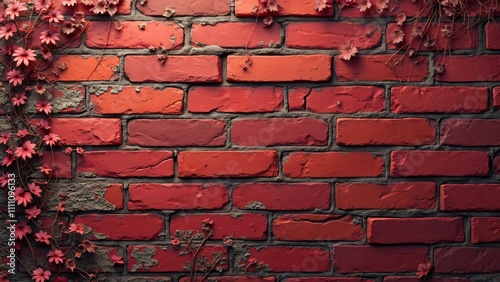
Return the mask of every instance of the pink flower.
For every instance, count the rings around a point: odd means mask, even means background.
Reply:
[[[5,134],[5,133],[1,135],[0,138],[0,144],[5,144],[5,146],[11,137],[11,134],[9,133]]]
[[[41,186],[39,186],[34,183],[30,183],[29,185],[28,183],[28,188],[32,194],[33,194],[38,197],[41,197],[41,193],[42,191],[40,187]]]
[[[36,147],[36,144],[30,143],[32,142],[28,140],[24,142],[22,147],[20,147],[16,148],[16,152],[15,150],[17,156],[23,158],[25,161],[26,159],[27,158],[31,158],[32,156],[35,152],[34,148]]]
[[[51,6],[52,5],[51,0],[37,0],[35,3],[35,11],[39,13],[42,12],[46,12]]]
[[[25,4],[18,1],[15,1],[15,2],[8,4],[7,10],[6,8],[5,11],[5,15],[10,17],[11,20],[14,20],[15,18],[20,16],[20,12],[28,10]]]
[[[59,212],[64,212],[65,208],[64,207],[65,203],[66,202],[62,201],[56,206],[56,210]],[[70,231],[71,233],[71,230]]]
[[[56,250],[49,252],[47,256],[50,263],[52,263],[52,262],[56,264],[62,264],[64,260],[64,255],[62,251],[57,249],[58,250]]]
[[[72,6],[76,5],[77,1],[75,0],[63,0],[62,3],[63,6]]]
[[[41,85],[37,85],[33,88],[35,88],[35,92],[40,95],[41,95],[45,94],[46,90],[45,86]]]
[[[17,62],[16,66],[21,66],[19,65],[24,64],[25,66],[29,66],[31,60],[32,61],[36,61],[36,56],[35,52],[31,49],[25,49],[21,47],[19,47],[13,52],[14,62]]]
[[[53,133],[49,133],[49,134],[44,136],[43,140],[47,145],[51,146],[55,145],[56,142],[60,141],[60,139],[57,135]]]
[[[56,42],[60,40],[59,35],[56,31],[51,29],[52,30],[44,31],[42,32],[40,37],[41,43],[44,43],[48,45],[52,44],[54,45],[58,43]]]
[[[17,130],[19,131],[15,134],[19,137],[22,138],[28,135],[29,133],[27,129],[20,129],[22,130]]]
[[[90,241],[89,240],[85,240],[78,246],[83,248],[84,252],[94,253],[97,246]]]
[[[42,55],[43,59],[48,60],[52,60],[53,58],[52,53],[51,53],[49,48],[45,47],[42,47],[42,49],[40,51]]]
[[[64,20],[64,16],[62,14],[59,10],[51,10],[47,15],[43,17],[44,20],[47,19],[49,23],[50,23],[55,22],[53,23],[58,23]]]
[[[15,24],[13,23],[9,23],[4,26],[0,27],[0,38],[4,38],[7,40],[14,35],[15,32],[17,32],[17,28]]]
[[[72,22],[68,21],[64,21],[61,28],[63,33],[68,35],[73,33],[76,29]]]
[[[115,254],[114,253],[111,257],[111,262],[112,260],[113,265],[116,264],[124,264],[123,259],[122,261],[122,256],[119,256]]]
[[[38,100],[35,106],[38,111],[40,112],[44,112],[48,115],[51,113],[52,109],[52,108],[51,104],[46,101],[47,100],[41,99],[39,100]]]
[[[70,147],[66,148],[64,152],[67,154],[72,154],[70,153],[74,150]]]
[[[81,234],[85,233],[84,232],[83,224],[79,223],[78,224],[72,223],[69,228],[70,233],[71,232],[75,232]]]
[[[108,6],[107,1],[103,0],[99,0],[92,9],[89,10],[96,14],[105,14],[107,11]]]
[[[38,207],[34,206],[33,207],[26,209],[25,210],[26,215],[27,213],[28,219],[36,218],[41,212],[41,211]]]
[[[43,165],[39,167],[41,172],[48,175],[51,173],[52,169],[49,167],[45,165]]]
[[[16,93],[14,97],[12,97],[12,102],[14,106],[19,106],[25,104],[27,100],[27,98],[24,92],[23,93],[17,94]]]
[[[77,147],[76,150],[77,153],[81,155],[85,154],[84,153],[84,149],[80,147]]]
[[[39,232],[35,234],[35,240],[36,242],[40,242],[45,243],[45,244],[50,245],[50,240],[52,237],[51,235],[46,232],[42,230],[39,231]]]
[[[18,69],[14,69],[8,72],[7,73],[7,79],[9,79],[9,83],[13,84],[13,86],[20,85],[24,79],[25,77],[25,75],[21,73]]]
[[[44,282],[49,280],[51,273],[51,272],[47,270],[43,270],[42,268],[38,268],[32,272],[32,280],[35,280],[35,282]]]
[[[11,154],[7,154],[2,161],[2,165],[7,167],[11,165],[16,159],[16,157],[15,156]]]
[[[19,205],[23,204],[24,208],[25,206],[26,208],[27,204],[31,203],[32,199],[33,199],[31,193],[28,191],[26,191],[22,188],[21,187],[17,187],[15,190],[15,196],[17,203],[17,205]]]
[[[181,242],[177,239],[172,239],[171,242],[172,245],[175,246],[179,245],[180,243]]]
[[[36,125],[41,128],[44,129],[48,130],[52,128],[51,127],[49,121],[45,119],[43,119],[39,121]]]
[[[73,272],[76,266],[76,261],[73,259],[67,259],[65,263],[66,268],[68,268]]]
[[[344,60],[349,60],[353,57],[355,56],[358,51],[357,48],[348,41],[340,47],[339,51],[340,51],[339,57]]]
[[[24,221],[22,222],[21,222],[16,225],[15,232],[16,238],[20,239],[20,240],[28,234],[31,234],[32,230],[30,226],[29,227],[25,221]]]
[[[7,174],[3,174],[0,178],[0,183],[2,188],[3,187],[7,186],[8,183],[10,178],[9,178]]]

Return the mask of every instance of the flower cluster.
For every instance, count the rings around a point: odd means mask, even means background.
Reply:
[[[81,35],[86,25],[85,14],[89,11],[99,14],[115,15],[120,0],[101,0],[96,3],[92,0],[64,0],[59,3],[51,0],[37,0],[33,3],[16,0],[4,1],[0,8],[0,62],[3,66],[4,74],[0,83],[0,94],[4,102],[1,106],[0,112],[7,118],[3,121],[9,128],[0,134],[0,146],[2,146],[2,167],[3,173],[0,177],[0,186],[5,191],[11,185],[10,178],[15,174],[15,184],[11,192],[15,200],[16,207],[15,248],[20,254],[27,251],[32,254],[27,256],[18,256],[19,266],[37,282],[53,281],[67,281],[67,279],[53,273],[54,269],[66,268],[71,271],[78,272],[80,277],[91,279],[96,276],[78,267],[78,259],[85,253],[95,253],[96,246],[84,237],[85,228],[82,224],[68,223],[63,216],[66,204],[64,195],[59,195],[59,201],[54,204],[54,196],[48,193],[49,188],[56,184],[57,169],[54,165],[54,151],[59,149],[63,140],[51,127],[51,116],[55,110],[52,102],[57,75],[66,68],[55,63],[54,55],[56,51],[63,49],[75,38]],[[113,264],[122,264],[121,257],[116,255],[110,258]],[[5,272],[0,275],[2,281],[9,281]],[[83,154],[83,148],[75,148],[76,153]],[[65,152],[70,155],[74,149],[66,148]],[[33,261],[27,264],[25,260],[31,257]]]

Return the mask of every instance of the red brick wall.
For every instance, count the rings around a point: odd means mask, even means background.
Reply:
[[[70,67],[58,77],[73,91],[59,99],[64,103],[52,124],[65,145],[85,147],[84,156],[56,154],[61,190],[67,194],[68,210],[73,212],[75,222],[83,222],[93,229],[89,235],[101,245],[113,246],[126,258],[125,267],[111,269],[107,276],[179,278],[189,276],[183,269],[187,260],[171,249],[170,239],[177,230],[197,230],[205,218],[213,219],[215,233],[206,252],[221,250],[220,239],[232,235],[237,245],[229,252],[223,281],[387,281],[415,281],[418,264],[432,262],[431,281],[493,281],[500,271],[500,155],[500,124],[498,112],[500,105],[500,50],[499,24],[482,22],[452,41],[452,51],[435,52],[444,48],[442,42],[392,67],[386,62],[400,58],[391,55],[397,48],[387,39],[396,22],[392,14],[361,13],[354,9],[315,11],[313,0],[279,0],[280,9],[271,27],[256,24],[252,8],[258,0],[148,0],[144,5],[125,2],[119,11],[122,30],[109,29],[108,21],[90,21],[81,46],[59,59]],[[269,265],[262,272],[245,274],[236,264],[243,253]],[[337,49],[350,40],[360,51],[350,62],[339,59]],[[163,64],[148,47],[161,44],[169,51]],[[173,18],[162,17],[166,6],[176,10]],[[91,76],[93,69],[104,46],[106,55]],[[445,71],[440,75],[433,67],[443,62]],[[407,0],[407,17],[415,10]]]

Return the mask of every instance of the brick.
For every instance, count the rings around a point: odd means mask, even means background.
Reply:
[[[233,119],[231,131],[231,140],[233,144],[245,146],[276,146],[280,145],[285,146],[301,145],[306,146],[316,146],[327,145],[328,141],[328,123],[321,119],[307,118],[268,118],[264,119]]]
[[[500,145],[500,120],[496,119],[446,119],[441,122],[440,133],[441,137],[440,139],[442,144],[461,146],[496,146]]]
[[[488,22],[486,25],[485,29],[486,35],[486,49],[495,50],[500,50],[500,33],[497,31],[500,29],[500,25],[498,23],[492,22]]]
[[[168,177],[173,176],[173,153],[170,151],[150,151],[146,150],[136,151],[125,151],[93,151],[85,152],[84,155],[78,158],[77,171],[80,175],[86,176],[113,177]]]
[[[164,63],[158,60],[158,56],[138,56],[130,55],[125,57],[125,65],[124,70],[127,77],[133,82],[162,82],[203,83],[222,82],[221,65],[220,58],[216,56],[205,55],[193,56],[168,56]]]
[[[115,70],[120,66],[120,62],[118,56],[92,56],[70,55],[62,55],[55,60],[54,65],[60,64],[68,67],[62,71],[58,70],[59,73],[57,77],[57,81],[107,81],[112,80],[115,74]]]
[[[500,87],[497,87],[493,88],[493,105],[495,109],[500,109]]]
[[[347,146],[386,145],[424,145],[436,143],[436,125],[434,121],[429,119],[417,118],[385,119],[367,118],[338,118],[336,124],[336,138],[337,144]]]
[[[80,85],[73,85],[71,84],[67,85],[59,83],[57,84],[52,91],[52,95],[48,94],[47,97],[51,99],[52,111],[54,113],[80,113],[84,112],[86,108],[85,104],[86,98],[86,90],[84,86]]]
[[[227,57],[227,80],[235,82],[292,82],[307,81],[316,82],[327,81],[331,78],[332,66],[331,56],[327,55],[300,55],[278,56],[241,56],[231,55]]]
[[[273,151],[184,151],[179,153],[178,158],[178,163],[179,177],[184,178],[203,178],[226,177],[272,177],[277,176],[278,172],[277,163],[277,152]]]
[[[87,236],[91,240],[154,240],[159,238],[159,233],[164,232],[165,220],[164,215],[152,214],[136,214],[116,215],[106,214],[108,215],[96,214],[88,214],[84,215],[77,215],[74,220],[75,223],[83,223],[87,228],[91,229]],[[148,226],[148,228],[139,228],[142,226]]]
[[[122,29],[118,30],[108,21],[94,21],[88,23],[85,29],[86,40],[85,43],[88,48],[119,48],[142,49],[152,46],[157,47],[161,45],[168,49],[178,49],[182,47],[184,39],[184,33],[182,28],[176,23],[170,22],[150,21],[146,22],[132,21],[121,21]],[[138,27],[142,24],[146,24],[144,29]]]
[[[121,119],[80,118],[54,118],[50,120],[51,130],[57,134],[61,139],[60,144],[72,146],[95,145],[118,145],[122,143],[122,134]]]
[[[500,217],[471,217],[471,243],[489,243],[500,242]]]
[[[332,87],[314,88],[309,88],[301,87],[289,89],[288,94],[289,109],[292,111],[309,111],[317,113],[346,113],[369,112],[380,112],[384,110],[385,101],[384,100],[384,89],[379,87],[365,86],[330,86]]]
[[[272,272],[324,272],[330,270],[330,254],[328,248],[316,247],[300,247],[278,246],[268,246],[261,248],[252,247],[247,251],[251,254],[249,257],[254,258],[267,264]]]
[[[213,25],[202,23],[196,23],[192,25],[191,32],[191,44],[196,47],[215,46],[219,46],[225,48],[262,48],[273,47],[280,44],[281,40],[281,24],[275,23],[270,26],[257,26],[252,22],[219,22]]]
[[[496,272],[500,271],[500,248],[485,248],[463,247],[446,247],[442,248],[436,248],[434,251],[434,268],[436,272],[441,273],[483,273]]]
[[[123,184],[119,183],[87,182],[80,182],[76,183],[59,183],[50,186],[51,192],[47,200],[47,208],[51,211],[55,211],[60,201],[65,201],[65,212],[100,211],[98,212],[119,210],[124,208],[123,199]],[[64,194],[64,200],[59,196]]]
[[[136,119],[130,121],[128,125],[128,142],[130,145],[163,147],[184,146],[224,146],[226,142],[226,122],[223,120],[201,119]]]
[[[373,282],[373,280],[367,280],[362,278],[352,277],[303,277],[301,278],[288,278],[284,281],[287,282],[366,282]]]
[[[127,270],[132,273],[139,272],[139,273],[146,272],[184,272],[187,263],[191,262],[192,258],[191,255],[182,255],[179,250],[171,246],[143,245],[130,245],[127,249],[128,258],[127,261]],[[205,255],[210,263],[214,258],[214,253],[224,253],[225,249],[222,245],[212,245],[208,244],[199,253],[200,257]],[[218,264],[223,270],[227,270],[229,264]],[[226,252],[223,256],[227,263],[228,256]]]
[[[348,245],[335,246],[333,252],[334,256],[333,261],[333,265],[339,273],[374,272],[415,272],[419,264],[424,262],[429,261],[429,249],[426,247],[402,246],[370,246]]]
[[[214,184],[178,183],[134,183],[129,185],[128,202],[128,210],[184,210],[221,209],[228,203],[228,195],[227,188],[222,185]]]
[[[433,218],[430,217],[426,218],[367,218],[367,241],[371,244],[429,244],[453,242],[464,242],[464,220],[460,217],[437,217]]]
[[[53,154],[49,151],[43,152],[42,160],[43,164],[49,166],[52,170],[51,178],[72,178],[72,168],[71,157],[63,152],[54,152]]]
[[[290,22],[286,28],[286,46],[290,48],[305,49],[338,49],[346,43],[344,42],[349,42],[358,49],[368,49],[373,48],[379,45],[382,34],[382,29],[380,25],[374,23],[364,24],[352,22]]]
[[[384,160],[380,157],[367,152],[348,152],[350,153],[338,152],[310,153],[298,152],[293,152],[284,160],[284,173],[287,177],[300,178],[344,177],[377,177],[383,174]]]
[[[273,277],[266,277],[246,276],[217,276],[217,282],[275,282],[277,278]],[[179,282],[190,282],[192,281],[190,277],[183,277],[179,279]],[[198,282],[202,282],[202,277],[197,277],[194,281]]]
[[[391,90],[391,110],[395,113],[477,113],[486,111],[488,108],[488,89],[485,87],[468,87],[462,86],[458,87],[448,86],[424,87],[407,86],[393,87]]]
[[[440,186],[440,206],[442,211],[496,211],[500,210],[500,205],[497,200],[500,195],[500,184],[444,184]]]
[[[329,209],[330,205],[330,185],[327,183],[269,183],[247,183],[241,184],[235,187],[232,194],[233,205],[241,209],[254,209],[277,210],[300,210]]]
[[[437,81],[450,82],[472,82],[476,81],[480,82],[493,81],[500,81],[500,56],[492,55],[462,56],[436,56],[436,64],[443,64],[444,70],[442,74],[436,74],[435,78]]]
[[[283,89],[279,87],[193,87],[189,89],[187,103],[187,108],[189,112],[198,113],[208,113],[212,112],[231,113],[254,113],[275,112],[280,111],[283,107]]]
[[[174,16],[218,16],[230,14],[231,0],[213,0],[209,1],[203,0],[158,0],[156,1],[146,1],[143,6],[138,2],[135,7],[142,13],[149,16],[162,16],[167,7],[175,10]]]
[[[405,177],[412,176],[483,176],[488,175],[489,165],[489,156],[487,152],[477,151],[433,151],[418,150],[414,151],[395,151],[391,152],[391,176],[401,176]]]
[[[173,215],[170,220],[170,234],[175,234],[177,230],[194,230],[194,234],[199,233],[203,233],[201,229],[203,220],[208,219],[213,220],[213,233],[212,239],[222,239],[229,236],[235,239],[260,240],[264,240],[267,239],[267,218],[265,214],[244,213],[239,215],[229,214],[199,214],[177,215]]]
[[[259,13],[260,16],[272,15],[275,16],[306,16],[325,17],[329,17],[333,16],[334,12],[332,7],[328,8],[321,12],[319,12],[314,8],[315,0],[290,0],[288,1],[284,1],[278,2],[279,10],[278,12],[268,13]],[[250,0],[235,0],[235,12],[236,16],[241,17],[256,17],[257,13],[255,13],[254,8],[258,3],[254,1]]]
[[[90,95],[91,101],[94,111],[99,114],[182,114],[184,92],[180,89],[168,87],[162,90],[147,86],[138,87],[128,86],[124,86],[117,94],[112,87],[108,87],[104,93],[100,94]]]
[[[429,62],[427,57],[417,57],[411,60],[405,59],[398,55],[361,55],[349,61],[345,61],[336,56],[334,57],[335,73],[339,81],[403,81],[407,82],[416,81],[424,81],[428,76],[428,66]]]
[[[419,282],[422,280],[415,276],[385,276],[383,282]],[[470,279],[454,277],[429,277],[424,279],[426,280],[424,281],[433,282],[471,282],[471,280]]]
[[[390,210],[397,209],[401,210],[408,209],[421,209],[428,210],[436,208],[436,184],[432,182],[399,182],[395,183],[380,184],[362,183],[337,183],[335,186],[335,192],[336,208],[344,210],[364,210],[368,209],[381,210]]]
[[[388,23],[386,32],[387,36],[386,40],[388,48],[398,50],[402,47],[422,51],[449,50],[469,50],[476,49],[478,45],[478,32],[477,28],[471,27],[465,24],[459,23],[451,25],[449,24],[444,24],[434,25],[428,28],[423,37],[412,37],[412,31],[416,28],[423,28],[425,24],[423,23],[405,23],[401,28],[395,23]],[[402,30],[404,34],[404,38],[402,42],[398,44],[393,44],[394,36],[394,32],[397,30]],[[442,30],[446,27],[445,26],[452,28],[451,38],[447,39],[443,34]],[[427,41],[426,40],[427,37],[432,39],[433,41],[426,46]]]
[[[354,218],[350,216],[332,215],[306,214],[297,214],[287,215],[285,214],[273,220],[272,227],[273,234],[277,240],[294,241],[359,241],[364,239],[364,231],[359,222],[356,222]]]

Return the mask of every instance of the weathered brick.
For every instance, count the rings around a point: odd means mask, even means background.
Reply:
[[[500,205],[497,200],[500,195],[500,184],[444,184],[440,186],[440,207],[442,211],[493,211],[500,210]]]
[[[391,176],[401,176],[405,177],[412,176],[484,176],[488,174],[489,166],[489,156],[487,152],[477,151],[431,151],[418,150],[414,151],[395,151],[391,152]]]
[[[125,86],[115,93],[114,88],[109,87],[102,93],[95,93],[90,96],[94,111],[100,114],[181,114],[182,112],[184,91],[180,89],[168,87],[162,90],[153,88],[148,86],[135,87],[131,86]]]
[[[336,138],[337,144],[347,146],[386,145],[423,145],[436,143],[436,125],[434,121],[429,119],[413,118],[389,119],[363,118],[338,118],[336,124]]]
[[[273,220],[272,229],[275,238],[279,240],[292,241],[361,241],[364,237],[364,232],[362,226],[352,216],[330,215],[302,214],[295,214],[287,215],[285,214]]]
[[[191,44],[198,47],[213,46],[219,46],[225,48],[262,48],[273,47],[280,44],[281,40],[281,26],[276,23],[269,26],[255,26],[255,23],[249,22],[219,22],[213,25],[202,23],[196,23],[192,25],[191,32]]]
[[[418,264],[429,261],[429,249],[426,247],[402,246],[370,246],[348,245],[342,245],[340,246],[335,246],[333,252],[334,255],[333,264],[336,270],[340,273],[373,272],[415,272],[417,268]]]
[[[436,57],[436,63],[444,65],[444,70],[442,74],[436,74],[436,80],[446,82],[472,82],[476,81],[481,82],[486,82],[490,81],[493,82],[500,81],[500,56],[496,55],[459,56],[440,56]]]
[[[286,146],[300,145],[317,146],[326,145],[328,141],[328,123],[321,119],[305,118],[267,118],[265,119],[236,119],[232,121],[231,136],[231,140],[233,144],[245,146],[275,146],[279,145]]]
[[[500,34],[498,31],[500,27],[499,23],[493,22],[488,22],[486,25],[485,29],[486,35],[486,47],[487,49],[496,50],[500,50]]]
[[[170,218],[170,234],[175,234],[177,230],[194,230],[194,234],[198,233],[202,233],[202,220],[209,219],[213,221],[212,229],[214,233],[211,238],[216,239],[222,239],[230,236],[236,239],[261,240],[267,239],[267,218],[265,214],[247,213],[241,214],[199,214],[175,215]]]
[[[273,277],[266,277],[246,276],[217,276],[217,282],[275,282],[277,278]],[[179,278],[179,282],[190,282],[192,281],[190,277],[184,277],[180,279]],[[198,277],[194,280],[197,282],[203,282],[202,277]]]
[[[113,79],[116,71],[120,65],[119,58],[116,56],[92,56],[70,55],[64,55],[57,58],[54,64],[58,64],[68,66],[65,70],[58,70],[57,81],[108,81]]]
[[[425,218],[367,218],[367,239],[368,243],[379,244],[430,244],[450,242],[464,242],[465,235],[464,230],[464,220],[460,217],[438,217],[432,218],[429,217]]]
[[[427,57],[417,57],[412,60],[405,59],[398,55],[361,55],[349,61],[342,60],[336,55],[334,60],[335,68],[335,73],[339,81],[396,81],[415,82],[424,80],[429,76],[428,67],[429,62]]]
[[[93,177],[97,176],[102,177],[167,177],[173,176],[173,153],[170,151],[149,151],[145,150],[137,151],[93,151],[85,152],[84,155],[78,158],[77,171],[80,175]]]
[[[42,160],[43,164],[51,168],[52,167],[51,178],[72,178],[72,166],[71,157],[63,152],[54,152],[53,154],[49,151],[43,152]]]
[[[496,146],[500,145],[500,120],[496,119],[446,119],[441,122],[440,133],[441,137],[440,138],[442,144],[460,146]]]
[[[383,282],[418,282],[422,280],[416,276],[385,276]],[[471,279],[452,277],[428,277],[427,276],[426,281],[431,282],[471,282]]]
[[[384,108],[384,89],[379,87],[365,86],[333,86],[321,88],[309,88],[301,87],[289,89],[288,94],[289,109],[292,111],[309,111],[317,113],[345,113],[368,112],[381,112]]]
[[[402,86],[391,88],[391,108],[393,112],[398,113],[477,113],[486,111],[488,107],[488,89],[485,87],[466,87],[462,86],[458,87],[450,86],[420,87],[414,86]]]
[[[156,82],[167,82],[200,83],[221,82],[222,79],[220,58],[216,56],[205,55],[193,56],[166,56],[166,60],[162,63],[157,56],[140,56],[130,55],[125,57],[124,70],[127,77],[133,82],[145,82],[149,81]]]
[[[384,161],[381,157],[365,152],[348,152],[350,153],[338,152],[310,153],[298,152],[293,152],[284,160],[284,174],[289,177],[298,178],[346,177],[377,177],[383,174]]]
[[[183,146],[224,146],[226,142],[226,122],[223,120],[201,119],[136,119],[129,122],[128,127],[128,141],[129,145],[148,146],[166,147]]]
[[[301,210],[324,209],[329,209],[330,205],[330,185],[327,183],[269,183],[249,183],[241,184],[235,187],[232,194],[233,200],[233,204],[237,207],[243,209],[285,210]]]
[[[382,29],[378,24],[373,23],[365,24],[350,22],[292,22],[287,25],[286,30],[286,46],[291,48],[326,49],[338,49],[346,43],[344,42],[350,42],[359,49],[368,49],[373,48],[380,44]]]
[[[57,134],[61,140],[59,144],[72,146],[95,145],[118,145],[122,143],[122,134],[121,119],[79,118],[55,118],[50,120],[51,130]]]
[[[441,273],[483,273],[496,272],[500,271],[500,248],[485,248],[463,247],[445,247],[434,249],[434,268],[436,272]]]
[[[241,82],[292,82],[307,81],[316,82],[327,81],[331,78],[332,66],[332,60],[330,55],[300,55],[278,56],[241,56],[231,55],[227,57],[227,77],[228,81]]]
[[[183,29],[176,23],[170,22],[150,21],[146,22],[132,21],[121,21],[122,26],[120,30],[115,29],[108,21],[93,21],[88,23],[85,29],[86,40],[85,43],[89,48],[122,48],[143,49],[152,46],[157,47],[161,45],[168,49],[178,49],[182,47],[184,39]],[[138,27],[144,23],[144,28]]]
[[[91,230],[86,234],[90,240],[153,240],[159,238],[159,233],[163,233],[165,222],[165,218],[163,215],[153,214],[137,214],[115,215],[89,214],[84,215],[77,215],[74,220],[75,223],[81,223]],[[139,228],[142,226],[148,226],[148,228]]]
[[[277,163],[277,151],[184,151],[179,153],[178,158],[178,163],[179,177],[184,178],[205,178],[228,177],[272,177],[277,176],[278,172]]]
[[[58,183],[50,186],[51,193],[47,201],[47,208],[52,211],[56,211],[56,206],[62,201],[66,202],[65,207],[65,212],[86,211],[100,211],[98,212],[119,210],[124,207],[123,190],[123,184],[119,183],[89,182],[77,182],[72,183]],[[65,195],[63,200],[60,195]]]
[[[436,208],[436,184],[432,182],[397,182],[395,183],[380,184],[362,183],[339,183],[335,184],[335,198],[337,208],[344,210],[355,210],[359,209],[363,210],[370,209],[390,210],[395,209],[423,209],[427,210]]]
[[[283,89],[279,87],[193,87],[189,89],[187,104],[189,112],[198,113],[220,112],[225,113],[254,113],[275,112],[280,111],[283,107]]]
[[[500,107],[500,87],[496,87],[494,88],[493,89],[493,105],[495,109],[499,109]]]
[[[319,247],[306,247],[274,246],[268,246],[262,248],[252,247],[248,250],[250,257],[269,265],[269,269],[274,272],[324,272],[330,270],[330,262],[331,260],[329,251],[327,248]]]
[[[500,217],[471,217],[471,239],[472,243],[487,243],[500,242]]]

